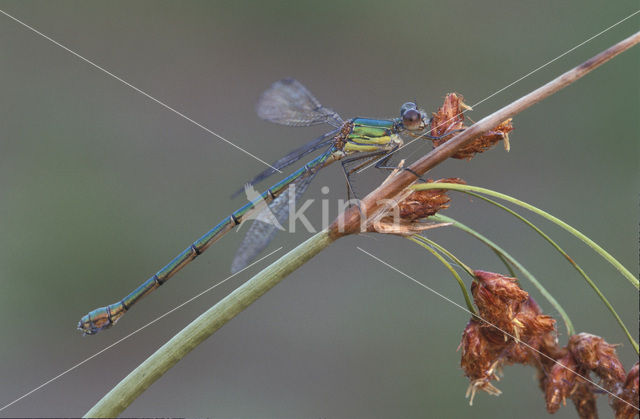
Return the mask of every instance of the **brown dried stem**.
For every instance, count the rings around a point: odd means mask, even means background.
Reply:
[[[403,171],[396,176],[373,191],[361,201],[360,207],[351,207],[338,217],[329,228],[329,234],[333,240],[346,235],[360,232],[361,218],[362,214],[374,214],[386,200],[394,197],[416,180],[414,173],[422,175],[454,154],[459,149],[492,128],[569,85],[609,60],[640,42],[640,32],[637,32],[537,89],[495,112],[487,116],[453,138],[435,149],[409,167],[410,171]]]

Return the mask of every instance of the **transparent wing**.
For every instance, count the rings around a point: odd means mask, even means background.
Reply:
[[[339,132],[339,128],[329,132],[292,151],[272,164],[273,168],[269,167],[260,173],[247,183],[251,185],[254,185],[263,180],[276,173],[276,169],[280,170],[294,163],[306,155],[317,150],[329,146],[333,141],[333,137]],[[240,188],[231,195],[235,197],[241,193],[244,188]]]
[[[263,251],[274,237],[280,226],[284,224],[288,217],[289,213],[289,201],[292,194],[296,202],[304,193],[315,176],[317,172],[314,172],[293,183],[290,187],[295,185],[295,192],[293,193],[288,189],[280,195],[259,213],[253,221],[241,243],[236,253],[231,266],[231,272],[234,273],[249,265],[254,258]]]
[[[340,116],[334,111],[321,105],[319,101],[299,82],[294,79],[290,78],[280,80],[272,84],[259,98],[256,110],[260,118],[276,123],[289,126],[309,126],[323,123],[327,123],[336,127],[341,126],[344,122]]]

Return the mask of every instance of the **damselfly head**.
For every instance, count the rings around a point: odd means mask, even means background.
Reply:
[[[400,115],[401,113],[402,123],[405,128],[410,131],[416,131],[425,129],[427,124],[426,119],[426,115],[421,110],[417,109],[417,105],[413,102],[407,102],[401,106]]]

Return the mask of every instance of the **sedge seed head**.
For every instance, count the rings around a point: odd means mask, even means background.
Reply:
[[[463,112],[467,109],[471,109],[463,102],[463,96],[456,93],[451,93],[446,96],[442,107],[436,112],[432,114],[430,134],[435,137],[439,137],[444,135],[448,132],[466,128],[464,123],[465,119]],[[452,157],[458,159],[464,159],[468,160],[474,157],[476,153],[481,153],[491,148],[499,141],[503,139],[505,148],[508,152],[510,148],[509,138],[508,134],[513,130],[512,118],[506,120],[491,130],[476,138],[465,146],[459,149]],[[432,141],[435,148],[440,146],[455,136],[455,133]]]
[[[622,386],[618,391],[616,395],[631,404],[631,406],[615,398],[611,398],[611,405],[615,412],[617,419],[623,419],[632,418],[638,415],[638,410],[633,406],[637,407],[640,406],[639,389],[639,363],[636,363],[629,371]]]
[[[402,220],[412,221],[434,215],[439,211],[449,207],[450,198],[447,194],[447,190],[439,189],[429,189],[427,190],[417,190],[413,192],[406,198],[398,204],[400,217]],[[447,178],[434,181],[431,179],[427,180],[427,183],[447,183],[466,184],[465,181],[459,178]]]

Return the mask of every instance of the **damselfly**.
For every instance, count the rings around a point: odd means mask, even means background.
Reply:
[[[429,135],[430,121],[425,112],[417,108],[416,103],[408,102],[402,105],[399,118],[385,119],[355,118],[345,121],[334,111],[323,106],[301,83],[293,79],[284,79],[276,82],[261,95],[257,107],[257,114],[265,120],[289,126],[310,126],[318,124],[330,124],[334,129],[291,152],[274,163],[272,167],[257,175],[248,185],[253,185],[315,151],[322,150],[321,154],[234,212],[193,243],[164,267],[119,302],[91,311],[80,320],[77,328],[90,336],[115,324],[134,304],[160,286],[224,235],[249,217],[255,218],[240,246],[232,264],[232,273],[242,269],[269,244],[277,230],[277,226],[288,217],[289,199],[301,196],[319,170],[336,161],[341,161],[350,193],[352,192],[349,180],[350,175],[366,165],[375,163],[376,168],[389,169],[388,162],[392,153],[403,145],[403,136],[437,138]],[[295,194],[285,193],[289,186],[295,186]]]

